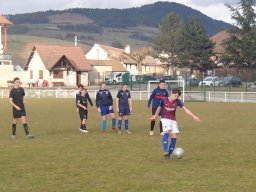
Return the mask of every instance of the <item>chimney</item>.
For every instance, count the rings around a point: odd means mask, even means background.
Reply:
[[[130,54],[131,52],[131,50],[130,45],[126,45],[124,49],[124,50],[126,54]]]

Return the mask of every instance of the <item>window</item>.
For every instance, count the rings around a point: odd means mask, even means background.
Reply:
[[[30,79],[33,79],[33,70],[30,70]]]
[[[39,79],[43,79],[43,70],[39,70]]]
[[[63,71],[53,71],[53,78],[56,79],[63,79]]]

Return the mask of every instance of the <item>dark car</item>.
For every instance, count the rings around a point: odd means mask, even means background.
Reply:
[[[241,79],[239,77],[229,76],[227,77],[225,77],[222,82],[223,82],[223,85],[226,86],[231,86],[229,85],[236,86],[240,86],[242,83]]]
[[[193,78],[188,78],[186,82],[186,86],[192,87],[196,87],[199,86],[199,81],[197,79]]]

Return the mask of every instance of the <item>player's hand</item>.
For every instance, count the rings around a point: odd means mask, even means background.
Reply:
[[[77,106],[76,111],[79,112],[79,108]]]
[[[18,106],[14,107],[16,108],[16,110],[20,111],[22,109]]]
[[[156,119],[156,115],[154,115],[149,119],[151,120],[155,120]]]
[[[111,106],[109,106],[109,110],[112,110],[114,108]]]
[[[201,122],[201,119],[199,117],[195,116],[193,117],[196,122]]]
[[[84,106],[84,110],[87,110],[86,106],[85,108]]]
[[[131,109],[130,107],[130,114],[133,110],[132,107]]]
[[[101,112],[101,109],[99,107],[97,108],[99,113]]]

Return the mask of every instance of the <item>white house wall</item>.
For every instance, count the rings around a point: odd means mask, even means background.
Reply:
[[[39,80],[39,71],[42,70],[43,72],[43,79],[41,80],[48,80],[46,81],[50,82],[50,76],[49,72],[46,68],[40,56],[36,50],[33,56],[33,57],[30,62],[27,71],[26,78],[29,82],[34,83],[38,80]],[[33,71],[33,77],[31,80],[30,75],[30,71]]]
[[[94,83],[92,84],[96,83],[96,84],[102,81],[106,81],[105,80],[106,75],[105,77],[106,72],[108,72],[112,71],[112,66],[92,66],[93,70],[90,72],[89,73],[89,79],[90,83]]]
[[[109,60],[108,53],[97,44],[96,43],[86,55],[86,58],[90,60]]]

